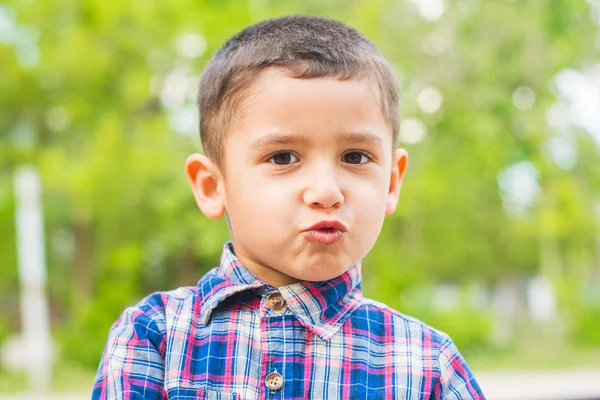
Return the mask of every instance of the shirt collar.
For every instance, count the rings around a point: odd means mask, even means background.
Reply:
[[[203,326],[207,324],[214,309],[224,300],[237,293],[253,288],[265,288],[268,292],[279,290],[290,310],[306,328],[324,340],[328,340],[340,327],[343,323],[362,302],[361,277],[361,266],[360,262],[338,277],[326,281],[314,282],[302,281],[275,289],[257,277],[238,260],[233,251],[232,242],[228,241],[224,246],[219,267],[213,269],[200,280],[198,284],[200,303],[199,323]]]

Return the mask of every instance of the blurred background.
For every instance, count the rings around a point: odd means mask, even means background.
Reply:
[[[320,15],[345,21],[372,39],[395,67],[401,83],[401,145],[409,150],[410,163],[397,212],[386,220],[381,237],[363,265],[364,292],[451,335],[475,372],[600,368],[600,0],[174,0],[170,1],[46,0],[8,0],[0,3],[0,349],[0,395],[28,391],[27,371],[39,374],[38,386],[50,385],[52,391],[89,393],[110,326],[124,309],[154,291],[195,284],[206,271],[216,265],[228,231],[224,221],[207,220],[197,208],[183,172],[186,156],[201,149],[195,98],[200,75],[210,56],[226,39],[248,25],[270,17],[298,13]],[[44,372],[44,360],[51,360],[52,373]]]

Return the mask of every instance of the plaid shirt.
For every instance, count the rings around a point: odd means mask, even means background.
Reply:
[[[301,282],[278,288],[271,287],[256,277],[238,261],[229,241],[225,246],[219,267],[206,274],[196,286],[152,294],[137,305],[126,310],[111,328],[92,394],[92,399],[307,399],[485,399],[461,354],[447,335],[362,295],[360,263],[339,277],[323,282]]]

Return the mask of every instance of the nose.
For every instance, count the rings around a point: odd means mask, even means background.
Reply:
[[[307,176],[308,181],[304,193],[304,203],[310,207],[314,207],[327,209],[332,208],[339,208],[344,202],[344,196],[340,187],[340,182],[335,170],[330,166],[321,166],[321,168],[315,168],[314,173]]]

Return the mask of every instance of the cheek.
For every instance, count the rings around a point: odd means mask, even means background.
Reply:
[[[355,220],[361,231],[370,236],[379,232],[384,219],[387,199],[388,185],[383,185],[381,180],[377,179],[368,181],[364,181],[355,186],[354,199],[352,206]]]
[[[258,174],[246,174],[234,182],[231,182],[232,186],[229,195],[231,201],[230,205],[245,214],[247,218],[258,219],[264,219],[265,222],[272,220],[274,215],[278,215],[287,208],[292,204],[293,190],[289,183],[283,180],[271,179],[267,179]]]
[[[389,180],[384,179],[381,175],[375,175],[367,179],[355,180],[352,184],[352,190],[360,203],[365,206],[369,206],[369,208],[364,210],[366,212],[373,212],[385,204],[387,199],[388,187]]]

